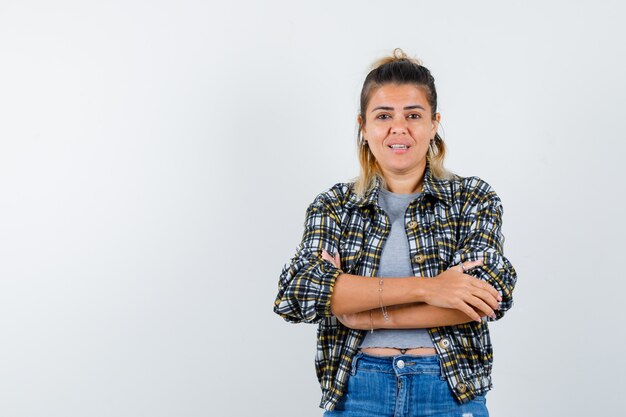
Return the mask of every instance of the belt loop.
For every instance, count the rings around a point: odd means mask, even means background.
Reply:
[[[351,371],[350,370],[351,375],[355,375],[356,373],[358,360],[363,356],[363,353],[360,351],[359,350],[355,356],[354,356],[352,360]]]

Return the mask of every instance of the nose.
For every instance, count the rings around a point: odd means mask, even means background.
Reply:
[[[396,120],[391,127],[391,133],[394,134],[406,134],[407,132],[406,126],[406,122],[402,117],[400,120]]]

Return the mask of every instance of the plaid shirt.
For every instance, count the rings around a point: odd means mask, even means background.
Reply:
[[[379,181],[376,186],[359,199],[353,191],[353,183],[339,183],[317,196],[307,209],[303,237],[294,257],[284,267],[280,276],[274,311],[290,323],[318,323],[315,365],[322,392],[321,408],[332,411],[346,389],[352,360],[366,331],[346,327],[331,314],[330,302],[335,280],[342,273],[376,277],[383,247],[391,228],[388,218],[378,204]],[[503,254],[504,237],[501,232],[502,207],[500,199],[487,183],[476,177],[455,177],[449,181],[432,178],[428,163],[424,174],[423,191],[409,206],[405,214],[405,227],[409,245],[411,262],[415,276],[432,277],[461,262],[483,259],[483,265],[472,269],[468,273],[491,284],[502,296],[501,308],[495,311],[497,321],[513,304],[512,294],[517,278],[514,268]],[[473,321],[461,325],[430,328],[429,333],[440,359],[443,374],[458,402],[466,402],[491,389],[492,348],[487,323],[492,318],[484,318],[480,323]],[[340,252],[342,270],[321,258],[322,248],[331,253]]]

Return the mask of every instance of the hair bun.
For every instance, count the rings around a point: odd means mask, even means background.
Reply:
[[[403,59],[408,59],[408,55],[400,48],[395,48],[393,51],[392,56],[396,59],[398,60]]]
[[[372,64],[371,69],[374,69],[386,64],[394,62],[403,61],[407,61],[412,63],[417,66],[422,66],[422,62],[419,59],[410,57],[400,48],[395,48],[392,52],[390,56],[387,56],[377,60]]]

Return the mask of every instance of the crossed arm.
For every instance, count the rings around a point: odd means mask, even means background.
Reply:
[[[341,220],[337,211],[338,203],[320,197],[308,207],[302,243],[296,248],[296,254],[284,268],[279,279],[279,290],[274,303],[274,312],[290,322],[317,323],[333,315],[348,327],[369,329],[373,322],[375,328],[422,328],[461,324],[487,317],[489,321],[500,319],[513,305],[512,294],[517,276],[513,267],[503,254],[501,227],[502,208],[499,198],[487,188],[482,194],[473,196],[459,220],[462,231],[457,247],[449,260],[451,267],[435,277],[407,277],[384,279],[383,302],[389,311],[389,321],[384,320],[380,309],[379,280],[369,277],[346,274],[340,268],[339,253],[333,259],[326,251],[336,252],[342,235]]]
[[[494,288],[485,282],[463,273],[474,267],[481,265],[482,261],[464,262],[464,267],[457,265],[435,278],[395,278],[384,281],[384,303],[387,307],[388,320],[384,319],[379,296],[379,280],[342,273],[337,279],[331,303],[331,311],[345,326],[356,329],[387,328],[424,328],[462,324],[473,320],[480,321],[481,317],[488,316],[495,320],[495,310],[499,309],[500,296]],[[338,252],[333,259],[324,249],[321,256],[336,267],[340,269],[340,258]]]

